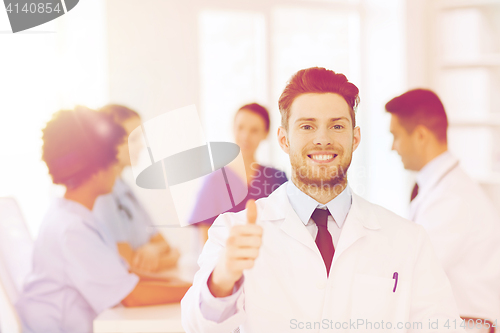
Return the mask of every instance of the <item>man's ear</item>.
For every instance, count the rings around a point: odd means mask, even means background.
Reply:
[[[418,144],[423,143],[429,140],[429,136],[433,134],[426,128],[427,127],[421,125],[417,125],[414,130],[412,134],[412,135],[417,141]]]
[[[278,129],[277,135],[278,137],[278,142],[280,146],[285,153],[289,154],[289,142],[287,136],[287,132],[281,125]]]
[[[353,129],[353,146],[352,150],[353,152],[356,150],[360,143],[361,137],[360,132],[360,128],[361,127],[357,126]]]

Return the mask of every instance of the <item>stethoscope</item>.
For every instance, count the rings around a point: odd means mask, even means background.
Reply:
[[[436,187],[445,177],[459,165],[459,161],[456,161],[446,172],[441,175],[441,176],[434,184],[430,189],[432,189]]]
[[[123,211],[129,220],[130,221],[132,221],[133,217],[133,215],[130,209],[125,205],[124,206],[118,197],[119,196],[114,195],[115,202],[119,211]],[[138,204],[136,197],[128,190],[126,190],[125,195],[126,196],[136,205]]]
[[[428,192],[432,190],[439,185],[440,182],[449,174],[456,168],[459,166],[459,161],[456,161],[453,165],[444,172],[441,176],[427,191]],[[419,204],[419,200],[415,203],[418,205]],[[415,199],[418,198],[418,195],[417,195]],[[416,211],[415,214],[416,216]],[[412,219],[414,219],[413,217]]]
[[[133,216],[129,208],[122,204],[120,200],[116,197],[115,198],[115,202],[119,211],[123,211],[127,217],[130,221],[132,220]]]

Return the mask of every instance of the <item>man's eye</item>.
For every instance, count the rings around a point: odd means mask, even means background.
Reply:
[[[334,125],[334,129],[335,129],[339,130],[344,128],[344,126],[340,125]]]
[[[301,126],[301,129],[303,129],[307,130],[312,129],[312,126],[308,125],[305,125]]]

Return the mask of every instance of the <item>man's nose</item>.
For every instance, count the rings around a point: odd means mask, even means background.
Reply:
[[[330,137],[327,129],[319,129],[316,131],[316,135],[313,141],[314,144],[317,145],[331,145],[333,142],[332,138]]]

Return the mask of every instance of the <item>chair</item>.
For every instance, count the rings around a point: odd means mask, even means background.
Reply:
[[[466,332],[477,333],[495,333],[495,327],[493,327],[493,322],[490,321],[490,320],[478,318],[468,317],[461,317],[464,321],[465,325],[465,330]]]
[[[32,255],[34,243],[32,238],[28,230],[20,209],[15,199],[11,198],[0,198],[0,323],[1,331],[5,333],[18,332],[22,332],[22,326],[16,312],[14,305],[17,301],[22,290],[24,279],[32,269]]]

